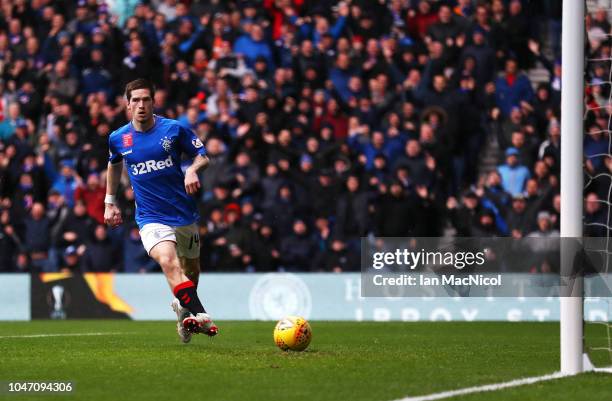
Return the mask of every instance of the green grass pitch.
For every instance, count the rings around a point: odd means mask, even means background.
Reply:
[[[559,323],[384,323],[312,322],[313,340],[307,351],[300,353],[285,353],[276,348],[272,340],[273,322],[219,322],[220,334],[214,339],[196,335],[189,345],[180,344],[172,322],[96,321],[37,321],[24,323],[10,322],[0,323],[0,381],[75,381],[75,393],[67,395],[0,395],[0,399],[13,400],[197,400],[309,400],[388,400],[548,374],[558,370],[559,352]],[[458,400],[571,400],[610,401],[612,397],[612,374],[588,374],[509,389],[454,398]],[[7,336],[96,332],[124,333],[115,335],[5,338]]]

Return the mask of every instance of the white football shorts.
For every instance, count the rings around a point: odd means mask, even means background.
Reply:
[[[183,257],[191,259],[199,258],[200,252],[199,229],[196,222],[190,225],[174,227],[157,223],[149,223],[144,225],[140,231],[141,240],[148,254],[154,246],[163,241],[171,241],[176,243],[177,253],[178,257]]]

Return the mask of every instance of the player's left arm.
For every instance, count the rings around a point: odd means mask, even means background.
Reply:
[[[187,194],[191,195],[196,193],[201,187],[200,182],[198,175],[198,171],[206,168],[209,164],[209,159],[206,155],[198,154],[193,160],[192,164],[186,169],[185,176],[185,187]]]
[[[192,160],[192,164],[186,169],[184,183],[187,194],[192,195],[197,193],[201,186],[198,174],[200,170],[204,169],[208,166],[210,161],[206,154],[205,148],[203,144],[193,131],[182,126],[179,126],[179,142],[182,151],[186,153]]]

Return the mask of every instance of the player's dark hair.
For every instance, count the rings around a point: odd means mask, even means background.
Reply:
[[[131,99],[131,91],[139,89],[149,89],[152,99],[154,97],[155,89],[153,83],[148,80],[143,78],[139,78],[128,83],[125,88],[125,96],[129,102]]]

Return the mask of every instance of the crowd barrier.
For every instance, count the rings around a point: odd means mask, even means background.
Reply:
[[[227,274],[202,274],[198,292],[208,311],[218,320],[276,320],[287,315],[300,315],[313,320],[380,321],[559,321],[559,297],[523,298],[467,298],[457,297],[385,298],[361,298],[359,273],[311,273]],[[44,273],[40,274],[0,274],[0,320],[107,318],[143,320],[173,320],[175,316],[170,307],[171,293],[163,274],[124,274],[102,273],[75,274],[65,273]],[[609,321],[611,298],[600,298],[585,301],[585,319],[592,321]]]

